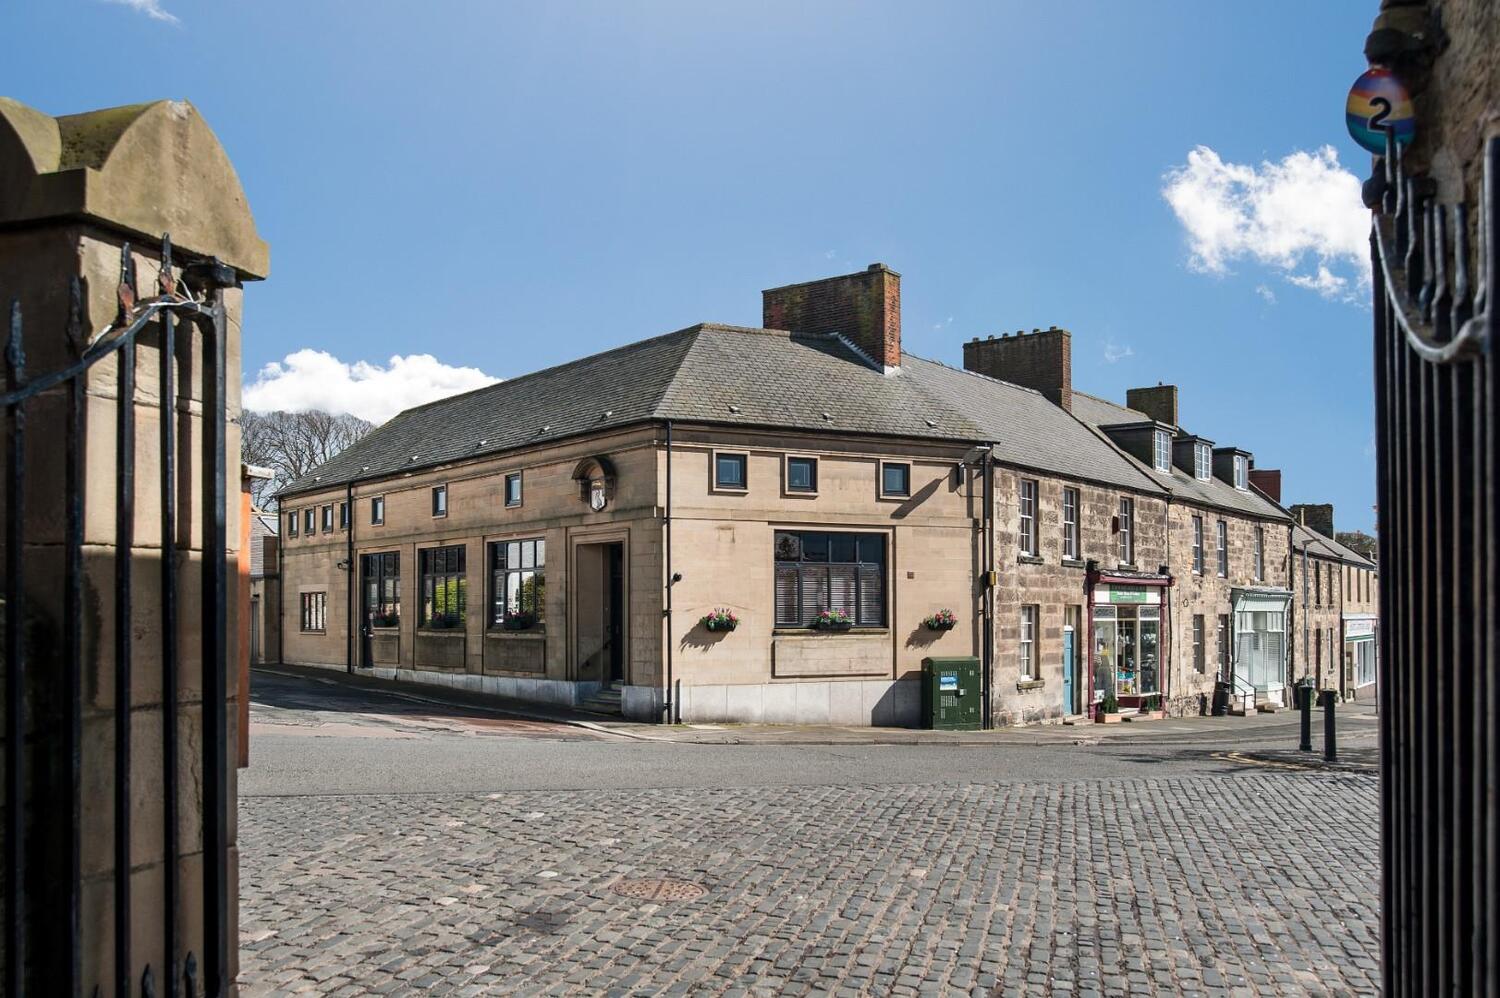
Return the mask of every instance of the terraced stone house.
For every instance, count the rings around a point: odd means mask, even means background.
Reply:
[[[1103,402],[1081,415],[1058,391],[992,369],[960,370],[902,351],[899,274],[878,263],[858,273],[763,291],[763,329],[704,323],[404,412],[282,493],[283,659],[565,704],[585,704],[643,719],[915,725],[924,657],[969,654],[983,661],[985,711],[993,723],[1022,723],[1086,715],[1106,696],[1129,708],[1206,709],[1213,679],[1195,666],[1192,614],[1175,616],[1174,585],[1191,563],[1173,548],[1174,524],[1192,508],[1231,520],[1234,574],[1218,581],[1215,614],[1256,613],[1229,590],[1285,592],[1289,515],[1255,491],[1235,486],[1227,459],[1208,480],[1153,469]],[[1252,539],[1263,535],[1263,579],[1250,575]],[[1246,639],[1235,654],[1262,655],[1262,646]],[[945,609],[954,626],[928,626]],[[1259,695],[1279,695],[1279,675]]]

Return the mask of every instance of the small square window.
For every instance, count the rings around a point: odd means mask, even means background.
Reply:
[[[742,491],[747,489],[747,475],[748,455],[741,453],[715,453],[714,458],[714,485],[715,489]]]
[[[799,493],[813,493],[817,492],[818,463],[816,458],[802,457],[788,457],[786,465],[786,488],[788,492]]]
[[[370,508],[371,514],[370,521],[372,525],[380,525],[384,523],[385,511],[385,500],[383,496],[372,497],[370,504]]]
[[[909,463],[887,462],[881,462],[881,497],[904,498],[909,497],[911,493],[911,467]]]
[[[431,512],[433,517],[446,517],[448,510],[448,494],[446,484],[432,488],[431,499]]]
[[[517,472],[505,475],[505,507],[519,507],[522,503],[522,474]]]

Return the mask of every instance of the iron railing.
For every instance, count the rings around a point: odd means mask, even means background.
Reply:
[[[1477,219],[1461,204],[1437,204],[1432,179],[1407,173],[1399,146],[1389,139],[1382,167],[1366,186],[1366,202],[1375,212],[1372,236],[1377,421],[1381,626],[1379,630],[1382,835],[1382,955],[1385,993],[1395,995],[1500,994],[1497,924],[1500,901],[1500,802],[1495,795],[1500,689],[1497,661],[1497,434],[1495,340],[1496,295],[1500,292],[1500,138],[1488,138],[1483,149],[1483,190]]]
[[[226,601],[226,318],[223,289],[236,283],[234,271],[217,261],[190,260],[176,279],[170,238],[162,237],[156,296],[139,298],[132,247],[121,250],[118,318],[104,332],[85,336],[82,282],[70,280],[65,339],[71,362],[41,377],[27,376],[20,301],[11,301],[4,361],[6,380],[0,402],[6,426],[4,631],[5,747],[5,994],[12,995],[134,994],[199,997],[227,992],[231,938],[227,858],[229,820]],[[133,616],[141,616],[131,579],[136,526],[136,371],[138,342],[154,330],[159,357],[161,605],[148,607],[159,626],[161,697],[162,931],[169,966],[154,966],[132,951],[132,802],[156,790],[132,786]],[[202,378],[202,491],[195,506],[201,529],[202,814],[202,898],[181,898],[179,823],[183,803],[178,772],[179,679],[178,602],[184,583],[176,567],[179,538],[177,421],[186,407],[175,371],[193,369],[194,336],[177,337],[179,317],[197,329]],[[114,476],[113,633],[85,636],[85,475]],[[113,649],[113,789],[107,801],[83,796],[85,774],[99,779],[82,741],[85,659],[88,647]],[[80,838],[85,827],[113,828],[112,940],[87,936],[81,923]],[[27,452],[32,447],[61,451],[64,463],[62,544],[27,544]],[[118,359],[114,467],[86,459],[86,444],[99,444],[84,422],[89,373],[111,356]],[[202,945],[184,945],[182,902],[201,901]],[[61,579],[61,612],[46,629],[36,623],[58,594],[35,587],[37,578]],[[28,417],[50,399],[63,401],[63,424],[28,426]],[[94,980],[84,957],[112,951],[113,981]],[[89,825],[92,809],[110,807],[110,822]]]

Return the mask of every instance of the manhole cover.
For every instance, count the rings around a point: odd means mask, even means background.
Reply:
[[[610,888],[613,893],[628,898],[651,901],[693,901],[705,895],[707,890],[700,885],[687,881],[668,878],[627,878],[615,882]]]

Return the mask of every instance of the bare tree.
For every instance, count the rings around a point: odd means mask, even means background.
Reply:
[[[350,414],[333,414],[322,411],[293,412],[277,411],[267,413],[245,410],[241,416],[242,442],[242,459],[247,463],[271,469],[275,474],[274,479],[257,481],[252,488],[252,502],[259,508],[274,508],[274,494],[287,484],[326,462],[372,430],[375,425]]]

